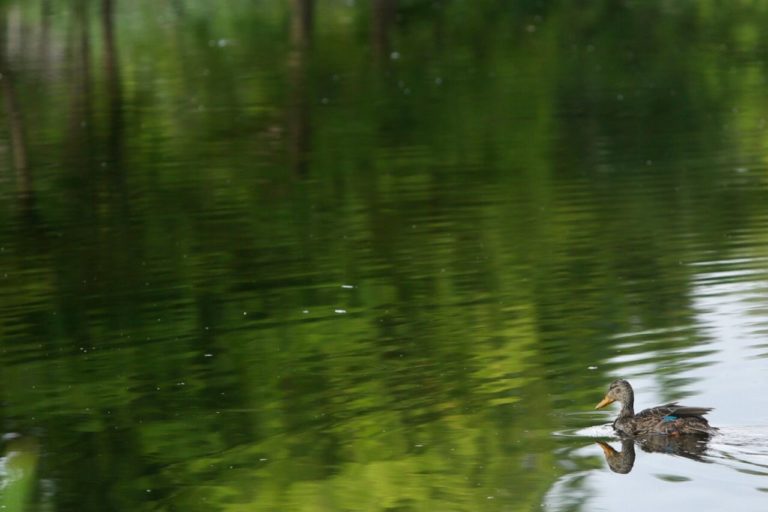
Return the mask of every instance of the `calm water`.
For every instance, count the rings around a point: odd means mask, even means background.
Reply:
[[[561,511],[718,510],[759,511],[768,508],[768,66],[768,7],[756,2],[511,2],[499,0],[322,0],[309,16],[308,1],[196,0],[10,0],[0,3],[0,419],[0,505],[11,511],[353,511]],[[592,410],[617,375],[633,382],[639,409],[672,400],[716,408],[709,417],[721,432],[706,444],[622,444],[607,425],[615,413]]]

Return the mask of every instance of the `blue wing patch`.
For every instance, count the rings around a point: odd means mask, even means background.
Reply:
[[[662,422],[670,422],[674,421],[679,418],[678,417],[673,415],[667,415],[662,418]]]

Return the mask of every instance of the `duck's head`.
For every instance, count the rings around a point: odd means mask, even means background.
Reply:
[[[624,405],[633,405],[634,397],[632,388],[628,381],[623,379],[619,379],[612,382],[606,395],[595,407],[597,410],[614,402],[618,402]]]

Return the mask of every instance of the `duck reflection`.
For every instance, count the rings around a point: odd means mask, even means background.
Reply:
[[[626,474],[632,470],[635,460],[635,447],[636,443],[643,451],[662,453],[684,457],[701,462],[708,462],[705,457],[707,450],[708,437],[696,436],[676,436],[650,435],[646,436],[630,437],[621,436],[621,451],[618,451],[605,441],[596,441],[603,451],[607,463],[612,472]]]
[[[635,460],[635,452],[634,441],[631,439],[623,439],[621,451],[618,451],[609,444],[602,441],[595,441],[602,449],[607,463],[612,472],[623,474],[627,474],[632,470]]]

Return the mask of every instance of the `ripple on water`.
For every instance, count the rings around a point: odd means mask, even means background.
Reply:
[[[553,435],[557,437],[580,438],[597,438],[616,437],[615,432],[610,424],[604,424],[600,425],[596,425],[582,428],[565,429],[553,432]]]
[[[712,461],[745,474],[761,476],[768,476],[768,426],[754,426],[752,427],[723,427],[717,436],[713,438],[709,445],[708,456]]]

